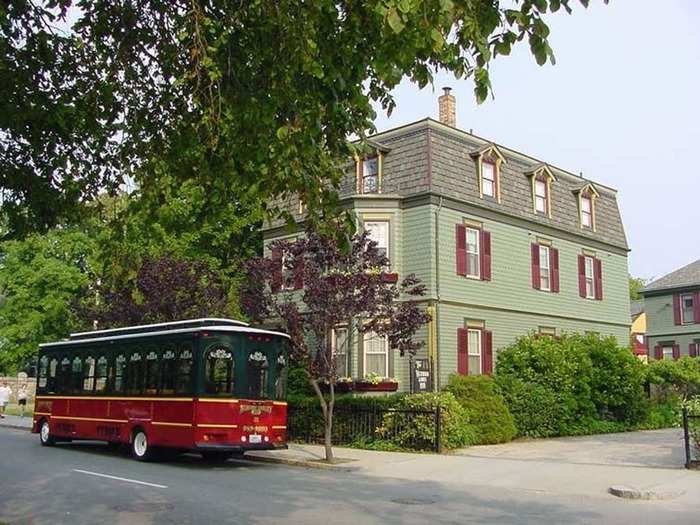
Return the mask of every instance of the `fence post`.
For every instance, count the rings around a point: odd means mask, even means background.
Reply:
[[[688,414],[688,410],[685,405],[682,410],[682,416],[684,435],[685,457],[686,457],[685,468],[689,470],[691,463],[691,459],[690,444],[689,433]]]
[[[435,410],[435,438],[434,449],[436,453],[441,453],[441,409],[438,403]]]

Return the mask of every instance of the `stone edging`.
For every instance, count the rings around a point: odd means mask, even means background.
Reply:
[[[678,491],[663,491],[659,492],[652,490],[642,490],[627,486],[621,485],[614,485],[609,488],[608,492],[613,495],[624,499],[643,500],[664,500],[673,499],[682,495],[686,492],[682,490]]]

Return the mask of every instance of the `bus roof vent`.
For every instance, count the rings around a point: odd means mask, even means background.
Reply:
[[[75,333],[70,334],[70,340],[79,340],[90,339],[98,337],[109,337],[123,335],[131,335],[141,333],[155,332],[180,329],[216,326],[249,326],[249,324],[242,321],[229,319],[215,318],[202,318],[195,319],[126,327]]]

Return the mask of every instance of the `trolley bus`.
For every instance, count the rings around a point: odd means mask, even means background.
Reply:
[[[159,450],[198,451],[206,458],[220,460],[251,450],[286,448],[286,405],[284,401],[288,353],[288,335],[278,332],[254,328],[241,321],[207,318],[71,334],[68,340],[40,345],[38,361],[37,392],[32,431],[39,434],[41,445],[49,446],[61,441],[100,440],[116,445],[129,445],[132,457],[142,461],[152,459]]]

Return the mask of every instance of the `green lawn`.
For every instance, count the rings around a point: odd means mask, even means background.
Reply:
[[[5,408],[5,415],[14,415],[19,416],[21,413],[19,405],[15,404],[8,404]],[[28,404],[25,409],[25,417],[31,417],[33,413],[34,409],[34,405]]]

